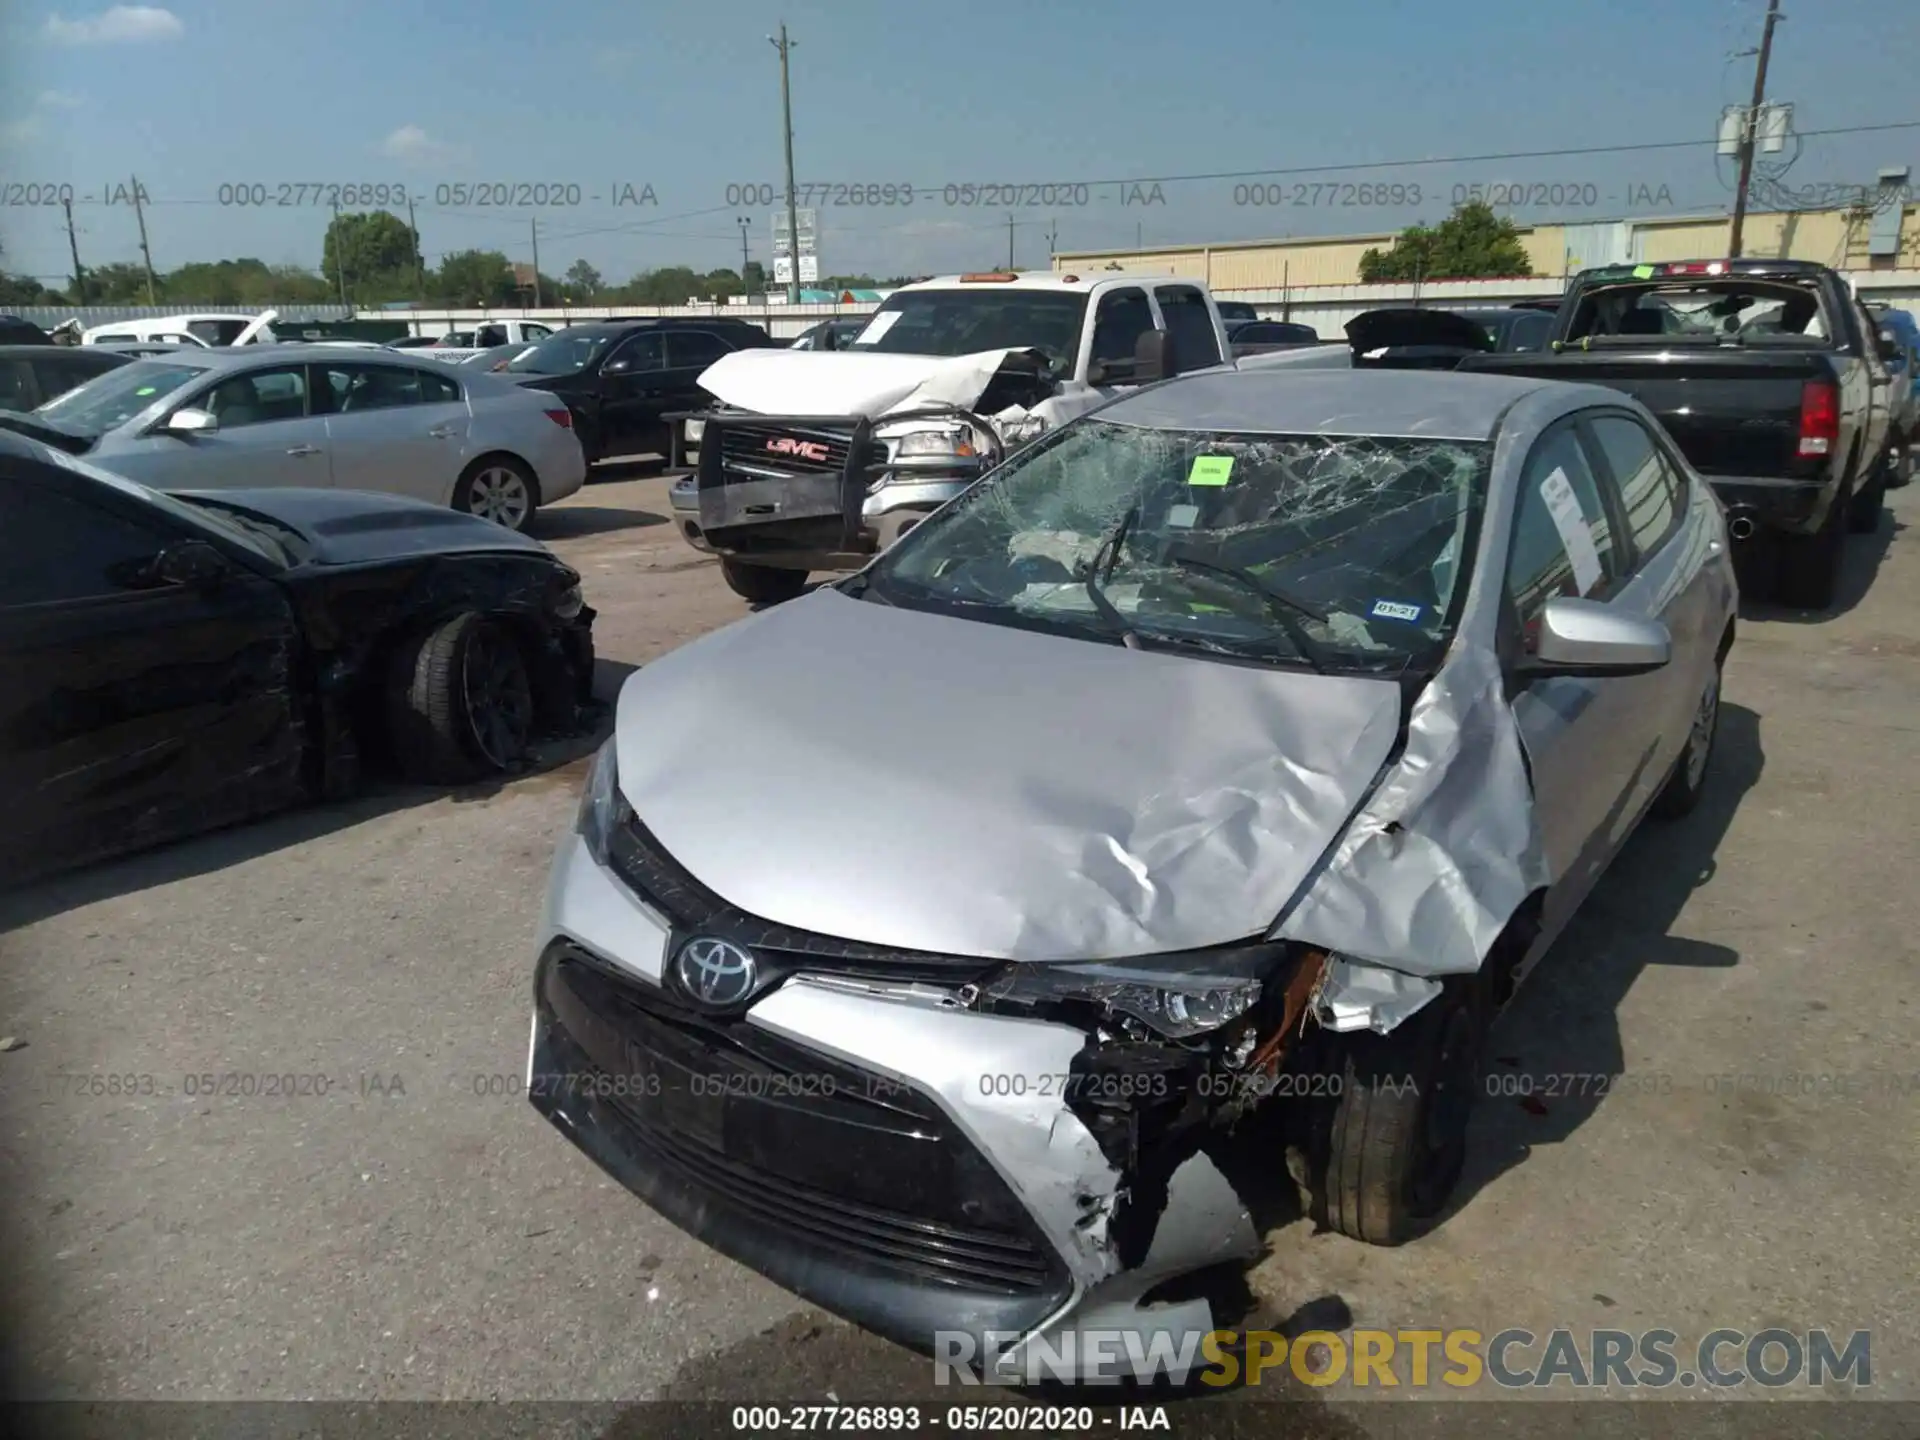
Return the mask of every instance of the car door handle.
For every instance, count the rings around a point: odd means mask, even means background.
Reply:
[[[427,433],[431,438],[444,439],[453,436],[457,427],[451,423],[446,423],[431,427]]]
[[[304,458],[322,453],[321,448],[313,445],[301,444],[288,449],[286,453],[291,456]]]

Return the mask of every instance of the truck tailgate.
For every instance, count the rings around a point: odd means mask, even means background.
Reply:
[[[1688,460],[1705,476],[1815,477],[1825,461],[1797,456],[1803,385],[1808,381],[1833,378],[1825,352],[1799,348],[1677,346],[1657,353],[1567,350],[1556,354],[1504,354],[1467,357],[1460,369],[1602,385],[1631,394],[1656,415]]]

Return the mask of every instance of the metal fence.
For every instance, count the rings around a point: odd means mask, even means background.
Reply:
[[[280,309],[282,318],[292,323],[299,320],[336,321],[353,318],[354,312],[347,307],[306,305],[282,307],[244,305],[228,306],[201,304],[152,306],[104,306],[64,307],[56,306],[0,307],[6,313],[17,315],[44,328],[50,328],[71,319],[78,319],[83,328],[138,319],[212,313],[253,316],[271,308]]]

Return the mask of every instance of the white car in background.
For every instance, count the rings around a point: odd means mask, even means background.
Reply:
[[[164,343],[205,348],[227,348],[252,344],[274,344],[278,338],[270,326],[279,313],[271,310],[259,314],[201,313],[131,319],[94,326],[83,331],[79,340],[82,345],[109,343]]]
[[[185,351],[119,367],[36,410],[9,423],[119,474],[164,491],[291,486],[380,491],[422,499],[523,530],[539,506],[571,495],[583,485],[587,469],[570,413],[555,397],[495,378],[387,351],[303,344]]]

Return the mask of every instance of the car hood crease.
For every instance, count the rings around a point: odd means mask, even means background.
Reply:
[[[1096,960],[1231,943],[1266,932],[1346,825],[1396,744],[1402,702],[1397,684],[1150,652],[867,603],[828,590],[745,620],[669,654],[627,680],[615,739],[623,793],[662,846],[708,889],[761,920],[870,944],[1004,960]]]
[[[699,385],[725,405],[761,414],[878,417],[888,412],[941,404],[971,408],[986,392],[993,379],[1013,357],[1033,357],[1034,351],[1006,348],[953,357],[882,353],[792,351],[787,349],[755,349],[728,354],[701,373]]]

